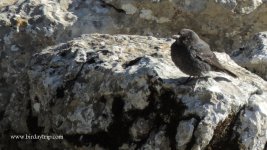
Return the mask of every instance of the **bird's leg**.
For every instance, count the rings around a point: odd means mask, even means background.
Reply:
[[[208,74],[206,73],[208,72],[202,72],[198,77],[198,79],[204,79],[205,81],[209,81],[208,80],[211,76]]]
[[[209,81],[207,80],[211,77],[209,76],[204,76],[202,77],[205,81]]]
[[[192,78],[192,76],[190,76],[186,79],[185,83],[188,83]]]
[[[200,74],[198,77],[197,75],[197,79],[196,82],[193,86],[193,91],[195,91],[197,87],[197,85],[199,81],[201,78]]]
[[[182,82],[184,81],[180,82],[178,82],[182,85],[187,84],[192,78],[192,76],[190,76],[185,80],[187,81]]]

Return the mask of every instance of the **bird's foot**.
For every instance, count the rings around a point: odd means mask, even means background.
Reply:
[[[196,78],[201,79],[207,81],[209,81],[207,80],[212,77],[208,76],[199,76]]]
[[[187,83],[194,78],[191,76],[189,76],[185,82],[186,83]]]
[[[189,83],[193,78],[194,77],[190,76],[184,81],[179,82],[180,85],[183,85]]]

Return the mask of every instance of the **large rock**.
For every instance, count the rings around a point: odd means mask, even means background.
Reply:
[[[43,48],[56,43],[60,35],[64,33],[64,29],[72,25],[77,19],[77,17],[67,10],[69,3],[63,1],[60,3],[50,0],[45,1],[41,0],[29,0],[10,1],[5,0],[0,2],[0,37],[1,35],[0,44],[0,98],[1,102],[0,109],[1,115],[12,113],[14,115],[7,120],[12,121],[12,129],[20,131],[24,130],[27,131],[27,124],[26,120],[29,110],[26,109],[28,105],[29,97],[27,93],[29,87],[28,78],[26,74],[29,61],[34,53],[40,52]],[[2,127],[0,130],[6,130],[6,127]],[[20,102],[20,106],[16,105]]]
[[[234,78],[222,72],[209,72],[209,78],[192,79],[189,83],[184,83],[188,76],[181,72],[173,63],[170,58],[170,46],[173,40],[148,36],[93,34],[83,36],[72,41],[47,48],[33,55],[27,69],[26,80],[28,84],[21,96],[29,96],[25,99],[26,106],[21,104],[19,100],[8,101],[7,106],[1,119],[1,126],[5,127],[1,133],[3,138],[8,134],[55,134],[64,136],[64,140],[39,140],[34,143],[30,141],[17,141],[3,140],[1,147],[11,146],[7,143],[12,142],[12,147],[19,148],[46,149],[50,147],[72,149],[86,148],[93,149],[158,149],[232,149],[264,149],[266,142],[266,130],[267,126],[266,115],[267,83],[259,77],[240,67],[230,60],[229,56],[223,53],[215,53],[223,65],[236,73],[240,77]],[[18,112],[13,109],[25,110],[25,117],[18,117]],[[25,128],[17,127],[19,122],[24,122]]]
[[[240,48],[232,53],[233,58],[238,64],[257,74],[266,80],[267,80],[267,32],[262,32],[255,34],[249,41],[245,42],[244,41],[244,46]]]
[[[249,1],[226,1],[222,0],[204,1],[133,1],[105,0],[101,1],[85,0],[1,0],[0,5],[0,135],[0,148],[11,149],[41,149],[56,148],[76,149],[80,148],[95,149],[107,148],[122,149],[160,149],[208,148],[217,149],[230,143],[229,147],[248,149],[263,149],[266,139],[266,112],[266,83],[260,78],[237,66],[224,54],[216,54],[229,68],[238,72],[241,78],[235,79],[221,73],[211,72],[209,80],[194,80],[185,85],[181,83],[188,77],[178,70],[169,59],[169,46],[173,41],[169,39],[158,39],[152,36],[102,35],[86,35],[74,41],[68,41],[85,33],[99,32],[104,33],[119,33],[149,35],[167,37],[175,33],[182,27],[192,28],[196,31],[217,50],[224,50],[229,51],[240,46],[241,41],[248,38],[254,32],[266,30],[266,1],[257,0]],[[41,141],[22,140],[18,141],[9,139],[10,134],[26,134],[64,134],[64,140]],[[255,72],[265,77],[259,69]],[[52,47],[46,46],[57,45]]]
[[[262,0],[245,0],[241,1],[235,0],[172,0],[148,0],[144,1],[128,0],[120,0],[86,1],[78,0],[71,3],[68,10],[77,16],[78,18],[75,24],[69,30],[69,36],[76,37],[81,34],[93,32],[115,34],[113,33],[126,34],[151,35],[159,37],[169,37],[177,32],[184,27],[193,29],[212,45],[213,50],[218,51],[225,51],[229,52],[239,47],[243,40],[247,39],[256,32],[267,30],[266,11],[266,1]]]
[[[19,75],[19,72],[23,72],[33,54],[48,46],[68,41],[83,34],[96,32],[114,34],[114,33],[125,34],[153,35],[160,37],[169,37],[174,34],[183,27],[192,28],[211,45],[213,50],[222,51],[229,51],[239,48],[243,40],[247,39],[256,32],[266,30],[266,1],[260,0],[246,0],[242,1],[230,0],[213,0],[215,1],[205,0],[200,1],[194,0],[151,1],[115,0],[105,0],[101,1],[89,0],[77,0],[73,1],[69,0],[21,0],[17,1],[11,0],[1,0],[0,5],[0,40],[0,72],[0,84],[6,87],[5,89],[0,89],[3,99],[7,100],[11,99],[11,95],[20,97],[17,93],[12,90],[16,79],[21,77],[21,81],[25,81],[24,77]],[[26,83],[16,83],[23,86],[19,89],[22,91]]]
[[[115,34],[113,33],[126,34],[152,35],[162,37],[167,37],[178,32],[180,29],[185,27],[193,29],[212,45],[214,50],[219,51],[230,51],[239,47],[242,41],[249,38],[253,34],[257,32],[267,30],[266,25],[266,0],[201,0],[174,0],[170,1],[154,0],[139,1],[131,0],[103,0],[99,1],[91,0],[77,0],[73,1],[69,0],[61,0],[57,1],[53,0],[22,0],[15,2],[12,0],[3,0],[0,2],[1,14],[0,20],[4,23],[0,25],[6,27],[11,24],[14,25],[10,19],[15,18],[16,21],[22,18],[27,20],[30,27],[26,28],[31,31],[33,35],[37,33],[43,33],[48,37],[52,36],[53,38],[48,38],[47,42],[42,43],[38,42],[38,37],[35,42],[43,45],[49,42],[63,42],[86,33],[95,33],[93,32]],[[13,44],[13,50],[21,49],[21,45]],[[7,38],[13,38],[8,35]],[[17,17],[13,17],[16,13]]]

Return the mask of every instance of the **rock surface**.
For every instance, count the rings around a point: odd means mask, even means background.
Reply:
[[[117,33],[151,35],[163,37],[169,37],[183,27],[191,28],[196,31],[217,50],[230,50],[238,48],[243,39],[248,39],[252,33],[266,30],[266,1],[260,0],[228,1],[220,0],[210,1],[206,0],[200,1],[195,0],[185,1],[137,1],[103,0],[99,1],[89,0],[57,0],[1,0],[0,5],[0,143],[0,149],[142,149],[252,149],[266,149],[266,81],[238,66],[224,53],[215,53],[224,65],[238,74],[239,78],[235,78],[219,72],[211,72],[208,79],[193,80],[187,84],[183,84],[187,77],[175,67],[170,58],[169,51],[172,39],[147,36],[95,34],[84,35],[77,39],[71,40],[85,33]],[[261,33],[252,39],[246,48],[242,48],[234,54],[235,61],[266,79],[265,52],[265,33]],[[63,135],[65,140],[11,140],[9,135],[24,135],[26,134]]]
[[[260,76],[264,79],[267,80],[267,32],[262,32],[255,34],[249,41],[245,42],[244,41],[244,46],[233,52],[232,55],[234,60],[243,67],[244,67],[251,71]]]
[[[195,31],[206,41],[211,45],[212,50],[230,52],[243,46],[243,41],[250,40],[250,37],[256,33],[267,30],[266,14],[266,1],[262,0],[245,0],[241,1],[237,0],[204,0],[200,1],[196,0],[174,0],[170,1],[164,0],[140,1],[126,0],[101,0],[97,1],[93,0],[74,0],[76,1],[68,0],[21,0],[17,1],[13,0],[1,0],[0,5],[0,37],[1,35],[0,48],[4,51],[0,51],[1,70],[0,79],[11,80],[10,76],[17,76],[15,72],[22,72],[21,68],[25,67],[32,54],[35,53],[48,46],[68,41],[87,33],[126,34],[151,35],[158,37],[170,37],[175,34],[182,28],[189,28]],[[237,60],[243,66],[244,62]],[[261,71],[257,71],[263,78]],[[7,81],[12,84],[13,81]],[[16,57],[16,61],[12,60]],[[9,79],[5,79],[8,75]]]
[[[0,47],[3,51],[0,51],[1,70],[0,79],[11,80],[10,76],[17,76],[15,72],[21,72],[23,67],[27,66],[27,62],[33,54],[48,46],[68,41],[87,33],[129,34],[150,35],[167,38],[176,33],[182,28],[190,28],[197,32],[201,37],[211,45],[212,50],[230,52],[241,47],[246,40],[256,33],[267,30],[266,14],[266,1],[262,0],[245,0],[241,1],[235,0],[204,0],[200,1],[194,0],[151,1],[115,0],[102,0],[98,1],[92,0],[77,0],[73,1],[69,0],[21,0],[17,1],[11,0],[2,0],[0,3],[0,37],[1,35]],[[241,58],[237,62],[244,66]],[[263,71],[256,71],[263,77],[262,73]],[[13,81],[7,81],[7,84],[13,84]],[[12,60],[16,57],[16,61]],[[253,66],[252,71],[255,65],[250,65]]]
[[[255,33],[267,30],[266,25],[267,25],[266,0],[200,0],[148,0],[144,1],[126,0],[85,0],[57,0],[21,0],[17,1],[11,0],[1,0],[0,5],[1,11],[0,22],[5,31],[11,25],[15,26],[9,19],[16,19],[25,18],[28,22],[27,31],[36,34],[44,33],[48,39],[47,42],[60,42],[72,39],[86,33],[95,33],[93,32],[115,34],[113,33],[126,34],[150,35],[162,37],[168,37],[176,33],[182,28],[190,28],[198,33],[213,46],[214,50],[231,52],[230,51],[239,47],[241,43]],[[21,45],[12,44],[20,49]],[[16,29],[20,31],[25,29]],[[11,35],[6,38],[12,38]]]
[[[266,142],[267,114],[266,110],[267,84],[264,80],[235,64],[226,53],[216,53],[217,57],[225,67],[235,71],[239,78],[235,78],[220,72],[210,72],[208,79],[194,79],[187,83],[183,84],[188,76],[181,72],[173,63],[170,58],[170,46],[174,41],[170,39],[148,36],[92,34],[82,36],[74,40],[46,48],[33,56],[24,72],[19,75],[24,76],[27,84],[20,93],[20,99],[14,97],[6,102],[0,125],[2,139],[10,134],[23,134],[28,133],[64,135],[64,140],[57,141],[53,140],[48,141],[44,140],[34,141],[14,141],[6,139],[1,145],[3,147],[12,145],[6,144],[11,142],[13,147],[19,148],[46,149],[50,147],[70,149],[143,149],[147,150],[158,149],[235,149],[264,149]]]

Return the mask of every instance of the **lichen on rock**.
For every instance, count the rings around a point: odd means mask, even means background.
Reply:
[[[242,68],[229,59],[228,54],[214,53],[226,67],[237,71],[239,77],[235,78],[220,72],[209,72],[209,79],[195,79],[186,84],[182,84],[188,76],[175,67],[170,58],[170,46],[173,41],[169,39],[132,35],[122,35],[90,34],[65,43],[49,47],[34,55],[31,60],[27,72],[29,107],[10,102],[7,105],[9,109],[19,107],[31,110],[30,118],[37,118],[36,123],[40,133],[48,134],[53,131],[66,137],[64,141],[70,145],[96,144],[105,148],[154,149],[160,147],[164,149],[204,149],[208,147],[216,149],[220,144],[219,139],[225,142],[232,142],[236,147],[257,148],[261,149],[266,141],[265,132],[267,125],[264,120],[266,116],[264,99],[266,98],[266,82]],[[17,113],[5,110],[7,117],[2,118],[8,124],[7,118],[13,119],[17,122],[24,122],[14,118]],[[217,134],[218,128],[224,131],[221,137]],[[26,120],[26,125],[29,131],[34,131]],[[247,142],[247,134],[254,135],[249,137],[251,143]],[[21,128],[17,128],[17,132],[25,132]],[[257,120],[257,125],[253,125],[253,120]],[[244,130],[247,126],[251,130]]]
[[[267,126],[266,113],[267,84],[265,80],[266,72],[265,57],[265,32],[259,33],[243,47],[231,55],[235,62],[225,53],[214,52],[216,56],[224,67],[235,72],[239,77],[235,78],[222,72],[210,71],[206,79],[196,78],[186,83],[188,76],[179,70],[172,62],[170,56],[170,45],[175,41],[169,38],[171,34],[176,34],[181,27],[189,27],[195,30],[217,50],[230,51],[240,46],[241,40],[248,38],[255,32],[265,29],[265,1],[225,1],[221,0],[209,1],[198,1],[194,0],[186,1],[134,1],[106,0],[96,1],[90,0],[86,1],[80,0],[73,1],[32,0],[6,1],[0,1],[0,31],[1,37],[0,48],[0,149],[142,149],[146,150],[165,149],[266,149],[266,130]],[[60,140],[11,140],[9,135],[26,135],[24,134],[51,135],[63,135],[64,139]]]

